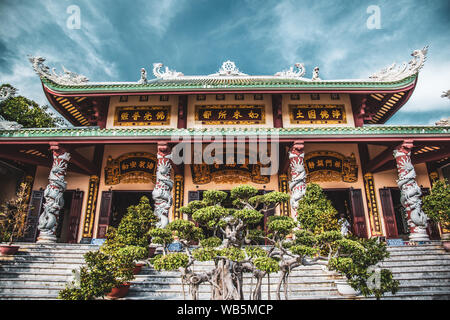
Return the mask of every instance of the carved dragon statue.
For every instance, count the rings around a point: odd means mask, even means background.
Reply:
[[[39,241],[44,242],[55,242],[56,238],[55,233],[58,221],[59,212],[64,207],[64,202],[63,195],[67,184],[64,179],[66,174],[68,163],[70,159],[70,153],[64,152],[53,151],[53,164],[49,176],[49,183],[44,192],[45,203],[43,204],[44,210],[39,219],[38,228],[40,232],[39,237]]]
[[[403,63],[402,65],[397,67],[396,63],[395,63],[380,71],[370,76],[369,78],[378,81],[394,81],[401,80],[410,76],[418,73],[423,66],[426,60],[426,56],[428,52],[428,46],[427,46],[420,50],[414,50],[411,56],[413,56],[413,59],[407,63]]]
[[[171,70],[166,66],[164,72],[161,72],[161,67],[162,69],[163,65],[162,63],[154,63],[153,66],[153,73],[155,77],[165,80],[169,79],[173,79],[184,75],[183,73],[175,71],[176,70]]]
[[[399,179],[396,181],[401,192],[400,202],[405,209],[408,217],[408,223],[412,235],[416,233],[427,234],[424,230],[427,226],[427,222],[428,218],[421,208],[422,203],[421,198],[422,193],[420,188],[415,181],[416,175],[413,165],[410,158],[411,152],[408,147],[402,147],[394,150],[394,156],[396,160],[399,175]]]
[[[303,63],[295,63],[293,68],[291,66],[288,70],[284,70],[275,74],[275,76],[283,78],[290,78],[297,79],[301,78],[305,75],[306,71]],[[295,67],[297,70],[298,71],[294,71],[294,68]]]
[[[79,75],[66,69],[62,66],[63,72],[61,75],[56,73],[55,68],[49,69],[49,67],[44,64],[45,58],[41,57],[35,57],[29,56],[29,60],[31,63],[36,73],[42,78],[46,78],[58,84],[63,85],[78,85],[83,84],[89,81],[89,79],[83,75]]]
[[[171,159],[171,154],[164,153],[162,152],[158,152],[157,156],[156,183],[152,195],[155,205],[155,215],[159,218],[159,222],[157,223],[157,227],[161,228],[165,228],[169,221],[168,217],[170,208],[171,208],[173,200],[172,197],[172,190],[174,182],[171,178],[171,172],[172,168]]]
[[[304,154],[302,146],[294,145],[292,149],[288,152],[291,172],[291,179],[289,183],[289,188],[291,192],[290,204],[296,215],[299,200],[305,195],[306,189],[306,171],[304,165]]]

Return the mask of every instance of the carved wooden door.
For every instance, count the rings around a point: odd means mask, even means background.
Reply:
[[[398,231],[395,214],[394,206],[392,198],[391,190],[387,188],[379,189],[380,194],[381,204],[383,215],[386,231],[386,238],[398,238]]]
[[[29,208],[26,223],[26,229],[22,241],[27,242],[35,242],[37,237],[38,229],[38,224],[39,218],[42,208],[44,197],[44,191],[37,190],[33,190],[30,199]]]
[[[79,226],[82,210],[83,194],[85,193],[82,191],[73,191],[72,194],[72,198],[69,216],[68,232],[67,237],[67,243],[77,243],[77,238],[78,234]]]
[[[361,189],[350,189],[351,208],[353,219],[353,234],[359,237],[363,238],[367,238],[368,236],[366,222],[365,213],[364,209]]]
[[[113,195],[112,191],[103,191],[102,194],[101,201],[99,218],[98,225],[97,234],[96,238],[106,238],[106,235],[107,231],[110,221],[111,212],[112,200]]]

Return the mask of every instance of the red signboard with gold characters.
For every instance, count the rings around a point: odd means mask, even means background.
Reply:
[[[128,106],[124,107],[117,107],[115,111],[114,126],[140,126],[163,125],[168,125],[170,122],[170,106]]]
[[[196,121],[200,121],[204,124],[264,124],[265,120],[264,105],[197,105],[195,111],[195,117]]]
[[[291,123],[300,124],[340,124],[347,123],[344,105],[320,105],[316,104],[312,105],[308,105],[289,105],[290,119]]]

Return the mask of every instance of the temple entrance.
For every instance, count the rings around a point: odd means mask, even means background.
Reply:
[[[59,215],[58,225],[56,231],[57,242],[62,243],[77,243],[78,232],[82,208],[83,195],[83,191],[75,190],[68,190],[63,193],[64,202],[64,206]]]
[[[152,195],[151,191],[147,192],[133,191],[113,191],[113,196],[112,201],[110,222],[109,225],[115,228],[117,228],[124,215],[126,214],[128,207],[133,205],[137,205],[142,197],[145,196],[149,199],[153,209],[153,202]]]
[[[275,214],[275,209],[271,209],[265,214],[264,218],[261,222],[251,227],[262,230],[267,234],[267,218]],[[207,190],[199,190],[197,191],[189,191],[188,196],[188,202],[196,200],[203,200],[203,193]],[[230,190],[219,190],[228,193],[227,198],[223,204],[224,207],[229,208],[233,207],[232,203],[230,199]],[[202,228],[206,237],[210,237],[213,236],[213,232],[205,228]],[[267,190],[259,190],[257,195],[260,195],[271,192]],[[266,241],[260,241],[259,245],[267,244]],[[188,220],[191,220],[190,216]]]
[[[368,238],[365,215],[363,203],[362,194],[360,189],[347,188],[345,189],[324,189],[324,193],[331,202],[333,206],[338,212],[337,219],[344,218],[351,224],[351,232],[352,234],[362,238]]]
[[[129,206],[138,204],[142,196],[147,196],[153,209],[152,191],[124,191],[119,190],[115,191],[103,191],[100,207],[100,212],[97,231],[97,238],[105,238],[109,225],[116,228],[127,211]]]

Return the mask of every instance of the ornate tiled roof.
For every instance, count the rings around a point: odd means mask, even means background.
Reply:
[[[169,138],[172,136],[206,136],[229,135],[245,136],[256,135],[277,135],[280,137],[293,137],[302,138],[326,136],[327,137],[343,137],[372,136],[379,137],[392,136],[425,137],[430,136],[437,137],[442,136],[450,139],[450,126],[391,126],[370,125],[362,127],[339,127],[335,126],[323,127],[276,128],[221,128],[183,129],[168,128],[166,129],[144,128],[121,128],[101,129],[97,127],[59,128],[27,129],[0,131],[0,141],[20,139],[41,139],[57,139],[65,140],[105,138],[112,139],[157,137],[164,138]]]
[[[209,75],[187,76],[182,73],[166,68],[162,71],[163,64],[157,62],[153,66],[153,73],[155,79],[147,80],[147,72],[141,68],[141,79],[135,82],[90,82],[86,77],[67,70],[63,68],[63,73],[58,74],[44,64],[45,59],[41,57],[29,57],[34,69],[46,87],[55,92],[75,94],[88,93],[131,92],[172,91],[237,90],[351,90],[392,90],[406,87],[414,82],[426,59],[427,47],[420,50],[415,50],[412,54],[413,58],[409,63],[405,63],[398,67],[394,64],[372,75],[366,79],[322,80],[319,76],[319,68],[315,67],[311,78],[305,78],[305,66],[301,63],[297,63],[289,69],[278,72],[273,75],[263,75],[251,76],[240,71],[232,61],[224,62],[218,72]]]

